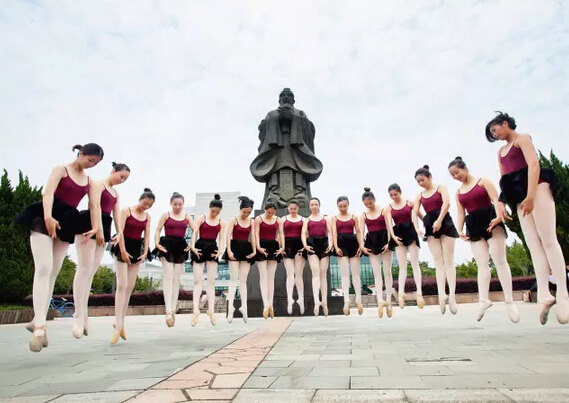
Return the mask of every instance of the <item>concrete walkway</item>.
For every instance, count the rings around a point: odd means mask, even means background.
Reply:
[[[212,327],[204,314],[196,328],[189,326],[190,315],[178,315],[175,329],[166,328],[163,316],[127,317],[128,341],[121,341],[115,346],[109,346],[112,318],[94,318],[91,322],[91,335],[80,340],[72,338],[70,319],[49,323],[50,346],[39,354],[30,353],[27,347],[30,335],[21,325],[0,326],[0,402],[133,402],[183,402],[187,401],[230,402],[446,402],[569,402],[569,327],[556,324],[553,310],[546,326],[539,325],[536,305],[519,303],[521,322],[515,325],[508,320],[503,303],[496,303],[480,323],[475,321],[476,305],[462,304],[456,316],[440,314],[437,307],[395,309],[393,319],[378,319],[376,309],[366,309],[362,317],[354,309],[351,316],[288,318],[271,320],[251,319],[247,325],[237,319],[229,325],[220,314],[217,327]]]

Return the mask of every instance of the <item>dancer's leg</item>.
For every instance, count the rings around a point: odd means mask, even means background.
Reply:
[[[362,301],[361,297],[362,291],[362,287],[360,275],[360,257],[354,257],[349,259],[351,270],[352,277],[352,281],[356,296],[355,301],[356,305],[361,305]]]
[[[482,239],[475,242],[470,242],[470,247],[477,265],[478,269],[477,279],[479,296],[479,303],[477,320],[480,321],[483,317],[486,310],[492,306],[492,304],[489,300],[489,291],[491,276],[489,261],[489,245],[486,240]]]
[[[312,286],[315,310],[319,309],[320,303],[319,292],[320,294],[320,259],[315,255],[309,255],[308,260],[312,275]]]
[[[350,281],[350,259],[347,257],[339,257],[337,258],[341,273],[341,282],[344,300],[344,305],[349,307],[349,303],[350,303],[349,299]]]
[[[302,255],[296,255],[294,261],[294,278],[298,297],[297,302],[300,308],[301,314],[304,314],[304,287],[303,274],[305,266],[306,261]]]
[[[381,303],[385,301],[383,301],[383,282],[381,270],[381,259],[380,255],[369,254],[370,265],[371,264],[374,276],[376,295],[377,300],[378,308],[381,308]]]
[[[127,314],[130,298],[135,288],[136,282],[138,275],[138,271],[141,263],[136,263],[136,264],[128,266],[128,278],[124,308],[122,314],[122,319],[123,327],[124,329],[125,318]]]
[[[258,261],[257,265],[259,273],[260,289],[263,302],[264,310],[269,309],[268,288],[268,276],[267,261]]]
[[[517,323],[519,320],[519,313],[513,301],[513,292],[511,272],[506,256],[506,240],[504,228],[498,227],[493,230],[492,237],[488,240],[491,256],[496,267],[499,279],[504,293],[504,297],[508,314],[512,322]]]
[[[383,263],[383,274],[385,278],[386,300],[389,307],[391,304],[393,287],[392,264],[393,256],[393,252],[388,251],[381,254],[380,256]],[[377,290],[377,284],[376,287]]]
[[[120,262],[115,258],[116,281],[115,302],[115,321],[117,330],[124,327],[124,316],[123,318],[124,307],[126,303],[126,296],[128,281],[128,267],[126,263]]]
[[[274,296],[275,280],[275,276],[278,262],[276,261],[269,261],[267,266],[268,270],[268,300],[270,308],[274,307],[273,306]]]
[[[399,304],[402,309],[404,306],[405,289],[405,285],[407,277],[407,253],[408,247],[404,246],[396,246],[395,251],[399,266],[398,284],[398,288]]]
[[[174,263],[168,262],[165,258],[161,258],[161,261],[164,273],[163,280],[163,293],[165,305],[165,310],[167,315],[172,314],[172,307],[171,305],[172,301],[172,297],[174,277]],[[194,264],[194,277],[195,275],[195,270],[196,266]]]
[[[237,288],[237,285],[239,281],[239,270],[241,262],[229,260],[228,262],[228,266],[230,273],[230,281],[229,285],[227,299],[228,297],[228,315],[227,317],[229,322],[231,322],[233,318],[234,308],[234,301]],[[242,291],[242,287],[240,287],[240,292]]]
[[[441,239],[437,239],[431,235],[427,240],[430,251],[434,261],[436,272],[436,279],[439,297],[439,301],[446,301],[446,296],[445,285],[446,275]]]
[[[327,274],[329,266],[329,257],[327,256],[319,260],[320,261],[319,265],[320,269],[320,280],[321,300],[321,304],[327,306],[327,293],[328,289],[327,278]]]
[[[446,278],[449,288],[449,306],[452,314],[456,314],[458,308],[456,304],[456,268],[454,262],[454,254],[456,239],[452,237],[448,237],[443,235],[441,238],[441,243],[443,255],[444,266]]]
[[[84,322],[87,315],[86,309],[87,305],[87,299],[90,289],[90,277],[95,256],[95,252],[97,245],[96,240],[90,238],[85,244],[83,235],[77,235],[75,240],[78,262],[73,284],[73,292],[75,309],[73,327],[73,333],[76,338],[82,337],[84,329]]]
[[[172,298],[171,307],[174,314],[177,312],[177,307],[179,295],[181,276],[184,270],[184,265],[177,263],[173,265],[173,271],[172,294]]]
[[[193,292],[193,315],[199,315],[200,311],[200,307],[199,307],[202,290],[203,274],[205,263],[194,263],[193,266],[194,281]]]
[[[246,320],[248,311],[247,306],[248,297],[247,286],[247,280],[251,266],[250,263],[246,261],[242,261],[239,265],[239,289],[241,301],[241,306],[240,310],[243,316],[244,320]]]
[[[286,272],[286,281],[287,303],[287,311],[289,315],[292,314],[292,307],[294,302],[293,297],[293,292],[295,280],[294,278],[295,264],[294,259],[284,258],[284,265]]]
[[[215,281],[217,277],[218,263],[214,261],[209,261],[206,263],[207,269],[207,286],[208,308],[208,313],[213,314],[215,310]]]
[[[46,316],[51,298],[49,294],[50,286],[50,277],[54,269],[53,265],[54,261],[54,240],[49,236],[36,232],[31,231],[30,241],[35,267],[33,286],[33,305],[35,317],[34,322],[35,327],[43,327],[46,323]]]
[[[419,247],[414,243],[408,246],[409,254],[409,261],[412,267],[414,280],[416,285],[416,292],[417,304],[420,309],[424,308],[425,303],[422,294],[422,277],[421,270],[419,264]]]

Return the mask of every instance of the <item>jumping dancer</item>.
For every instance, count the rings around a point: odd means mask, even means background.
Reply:
[[[170,199],[171,211],[162,214],[157,226],[155,234],[155,248],[152,255],[160,258],[164,272],[163,292],[165,301],[166,321],[167,326],[171,327],[175,325],[175,317],[178,301],[181,275],[184,269],[184,263],[188,258],[190,247],[187,243],[186,238],[186,234],[188,226],[194,231],[194,224],[190,216],[183,211],[184,203],[184,198],[181,194],[174,192]],[[164,227],[165,236],[160,237],[161,232]]]
[[[90,190],[90,180],[84,171],[97,165],[102,159],[104,155],[103,149],[98,144],[90,143],[83,146],[77,145],[73,147],[73,151],[78,150],[77,158],[72,163],[54,167],[46,184],[42,201],[30,205],[16,218],[16,222],[30,230],[30,243],[35,267],[33,287],[33,297],[34,319],[26,328],[33,333],[29,346],[31,351],[38,352],[48,345],[46,330],[46,318],[53,292],[56,279],[68,250],[69,245],[75,241],[76,225],[79,215],[77,207],[83,198]],[[93,228],[84,236],[88,239],[99,231],[99,223],[95,222]],[[98,198],[89,195],[90,203],[99,202]]]
[[[121,225],[116,244],[112,246],[111,253],[114,257],[116,273],[115,314],[115,330],[111,339],[111,344],[115,344],[119,337],[126,341],[125,320],[129,304],[129,300],[135,286],[139,268],[141,263],[146,260],[149,250],[151,217],[146,211],[152,207],[155,201],[155,196],[150,189],[145,188],[136,206],[126,208],[121,211]],[[141,237],[144,231],[144,238]]]
[[[313,197],[309,202],[309,206],[311,214],[304,222],[302,232],[302,240],[312,274],[312,285],[315,305],[314,310],[314,316],[318,316],[320,306],[322,306],[323,314],[328,317],[327,296],[327,273],[329,265],[329,254],[333,247],[332,243],[328,241],[331,233],[331,226],[329,220],[324,216],[320,214],[320,202],[318,198]],[[321,292],[321,300],[319,297],[319,292]]]
[[[259,272],[260,284],[260,289],[264,307],[262,316],[266,319],[270,316],[274,318],[273,300],[274,294],[274,284],[277,265],[281,258],[284,251],[284,246],[280,243],[285,241],[279,236],[278,225],[278,217],[275,215],[276,211],[276,204],[269,200],[264,207],[265,213],[255,218],[254,222],[255,226],[255,237],[258,241],[256,258]]]
[[[453,179],[463,183],[456,195],[458,215],[457,222],[458,232],[461,239],[469,242],[478,268],[479,310],[477,320],[481,321],[487,309],[491,307],[492,303],[489,299],[489,293],[491,274],[489,263],[490,253],[497,272],[503,290],[508,314],[512,322],[517,323],[519,319],[519,314],[513,302],[512,280],[511,273],[506,257],[506,233],[505,226],[497,216],[495,210],[495,206],[498,202],[498,194],[492,182],[485,178],[476,178],[471,175],[465,163],[460,156],[449,163],[449,171]],[[466,235],[462,232],[465,221],[466,223]],[[489,227],[495,223],[493,230]]]
[[[450,204],[447,188],[442,185],[435,185],[432,181],[432,175],[427,164],[415,172],[416,182],[425,190],[417,195],[414,206],[415,216],[414,224],[417,232],[419,232],[417,214],[422,205],[426,213],[423,220],[427,242],[435,263],[437,284],[441,314],[446,313],[446,304],[448,300],[451,313],[455,315],[458,311],[455,294],[456,286],[456,270],[454,262],[454,253],[455,243],[458,234],[451,217],[448,212]],[[449,294],[447,298],[445,287],[445,281],[449,285]]]
[[[395,253],[399,264],[398,287],[398,301],[400,308],[404,309],[405,303],[405,287],[407,276],[407,255],[409,252],[409,262],[412,266],[414,279],[416,286],[416,295],[417,305],[419,309],[423,308],[425,304],[422,294],[422,277],[418,259],[420,246],[418,234],[413,223],[414,207],[414,202],[402,198],[400,185],[394,183],[388,187],[389,194],[394,203],[387,206],[385,212],[387,225],[391,238],[391,247],[395,249]],[[416,212],[418,219],[423,219],[423,214],[420,211]]]
[[[393,252],[389,249],[390,237],[386,222],[387,209],[376,206],[375,197],[369,187],[365,187],[362,199],[367,211],[363,213],[360,218],[360,225],[362,237],[367,226],[367,233],[362,251],[369,256],[370,261],[374,274],[378,308],[378,316],[382,319],[385,308],[388,318],[392,318],[392,305],[391,301],[392,297],[393,281],[391,268],[393,256]],[[385,277],[386,293],[386,302],[383,299],[382,260],[383,262],[383,273]]]
[[[192,235],[191,248],[191,256],[194,276],[193,299],[193,317],[191,322],[192,326],[196,326],[200,312],[199,304],[202,291],[203,274],[204,268],[207,268],[207,281],[206,290],[208,301],[208,309],[207,314],[210,318],[211,324],[215,326],[216,322],[215,315],[215,281],[217,276],[218,260],[224,249],[224,235],[225,222],[218,217],[223,206],[220,195],[215,193],[213,200],[209,203],[209,214],[201,216],[197,219],[195,226],[195,230]]]
[[[340,196],[337,200],[337,206],[340,213],[332,218],[333,243],[335,251],[341,271],[341,280],[344,298],[344,305],[343,312],[347,317],[350,313],[350,302],[349,298],[350,280],[350,269],[351,267],[352,280],[356,296],[355,301],[359,314],[363,315],[363,308],[361,298],[361,292],[362,288],[360,276],[360,257],[363,246],[360,226],[356,216],[348,212],[349,202],[347,196]]]
[[[561,279],[566,277],[565,261],[556,235],[556,214],[554,197],[557,191],[557,179],[553,171],[548,169],[540,169],[539,161],[530,135],[517,133],[515,120],[506,114],[500,113],[486,125],[486,139],[491,142],[498,140],[507,142],[498,152],[498,158],[501,175],[500,185],[502,192],[499,199],[509,205],[511,209],[517,211],[525,241],[529,249],[534,266],[538,288],[538,301],[540,308],[540,323],[546,324],[551,306],[556,303],[556,315],[559,323],[566,324],[569,320],[569,299],[566,281],[558,281],[556,297],[552,296],[548,288],[549,268],[556,279]],[[503,203],[497,203],[497,215],[502,220],[510,220]]]
[[[304,248],[301,237],[304,222],[302,217],[298,213],[299,204],[295,201],[290,201],[288,207],[289,214],[279,220],[279,229],[280,235],[284,240],[284,264],[286,271],[286,287],[288,304],[287,305],[287,314],[292,315],[294,301],[293,296],[294,286],[296,285],[298,299],[296,301],[299,306],[301,315],[304,315],[305,310],[304,303],[304,290],[303,273],[305,265],[305,259],[303,253]]]
[[[226,238],[227,249],[223,259],[228,262],[230,273],[230,284],[228,292],[228,312],[227,319],[230,324],[233,320],[234,308],[234,300],[238,281],[241,300],[241,306],[239,310],[242,314],[244,322],[247,323],[247,279],[250,269],[251,264],[254,262],[256,253],[256,240],[254,235],[251,231],[253,227],[253,221],[250,217],[254,203],[254,201],[245,196],[239,196],[240,206],[240,214],[229,221]]]
[[[78,262],[73,284],[73,294],[75,309],[72,331],[75,338],[80,338],[88,335],[88,302],[93,278],[99,267],[107,244],[111,238],[111,226],[114,217],[117,234],[121,234],[120,225],[120,218],[119,195],[114,186],[122,183],[127,180],[130,174],[130,168],[125,164],[119,164],[112,162],[113,169],[109,177],[100,182],[92,181],[90,194],[100,203],[93,202],[88,210],[81,211],[78,223],[77,234],[84,234],[92,229],[91,221],[101,222],[97,234],[91,239],[83,240],[83,235],[76,235],[76,246]]]

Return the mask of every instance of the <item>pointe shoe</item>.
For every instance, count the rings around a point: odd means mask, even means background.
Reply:
[[[120,336],[122,329],[115,329],[115,330],[112,335],[110,344],[113,345],[117,343],[120,337]]]
[[[485,301],[487,302],[482,302],[479,304],[479,308],[477,317],[477,321],[481,321],[485,314],[485,311],[491,307],[493,305],[491,301]]]
[[[405,306],[405,295],[400,295],[398,299],[399,306],[402,310]]]
[[[80,339],[82,337],[84,332],[84,328],[81,326],[75,323],[73,323],[72,330],[73,335],[76,339]]]
[[[165,318],[166,323],[169,328],[173,327],[173,318],[172,313],[167,313],[166,316],[166,320]]]
[[[273,307],[271,307],[273,306],[269,307],[269,316],[272,318],[270,319],[274,319],[275,316]]]
[[[210,318],[210,321],[213,326],[217,325],[216,324],[216,322],[215,313],[211,312],[207,312],[207,314]]]
[[[320,304],[318,303],[319,304],[315,304],[314,310],[313,313],[314,311],[314,316],[317,317],[318,317],[320,309]]]
[[[560,324],[567,324],[569,321],[569,299],[565,299],[563,300],[559,298],[556,303],[556,315],[557,319]]]
[[[269,308],[267,307],[268,308],[264,308],[263,313],[263,317],[265,320],[268,319],[269,315]]]
[[[248,319],[247,310],[242,307],[240,307],[239,310],[241,312],[244,323],[247,323]]]
[[[551,300],[547,300],[543,301],[538,304],[540,308],[539,319],[541,324],[544,325],[547,323],[548,319],[549,312],[552,306],[553,306],[557,300],[553,299]]]
[[[423,309],[425,305],[425,302],[423,297],[421,296],[417,296],[417,305],[419,309]]]
[[[449,304],[450,312],[454,315],[456,315],[458,311],[458,308],[455,297],[451,299],[449,299]]]
[[[516,306],[515,306],[514,302],[506,302],[506,308],[508,315],[510,319],[513,323],[518,323],[520,319],[519,313]]]
[[[47,346],[47,336],[45,327],[39,327],[34,329],[31,340],[29,344],[29,347],[32,352],[41,352],[42,348]]]
[[[299,304],[300,311],[300,315],[304,315],[305,311],[305,309],[304,302],[302,301],[297,301],[298,306]]]
[[[387,317],[390,318],[392,317],[393,312],[391,303],[390,302],[387,306],[386,313],[387,313]]]
[[[176,326],[175,325],[176,320],[176,316],[174,312],[172,312],[172,327]]]
[[[383,317],[385,306],[386,308],[387,304],[385,301],[381,301],[378,308],[378,317],[381,318]]]
[[[349,304],[345,304],[343,310],[343,312],[345,316],[349,316],[350,314],[350,308]]]
[[[199,315],[199,313],[195,313],[197,314],[194,314],[192,319],[191,322],[191,326],[194,327],[195,327],[198,321]]]
[[[228,312],[227,319],[228,323],[232,323],[234,314],[234,310],[235,310],[233,306],[230,306],[228,310]]]
[[[443,297],[439,296],[439,303],[441,315],[446,313],[446,304],[448,300],[448,298],[445,294]]]
[[[293,301],[289,301],[287,307],[287,311],[288,315],[292,315],[293,311],[293,306],[294,302]]]
[[[357,304],[357,308],[359,316],[360,315],[362,315],[364,311],[363,305],[361,304]]]
[[[328,311],[327,304],[321,304],[324,316],[327,317],[328,315]]]

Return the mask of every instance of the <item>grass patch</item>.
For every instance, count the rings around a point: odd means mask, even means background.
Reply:
[[[0,305],[0,311],[15,310],[27,310],[32,308],[28,306],[16,305]]]

